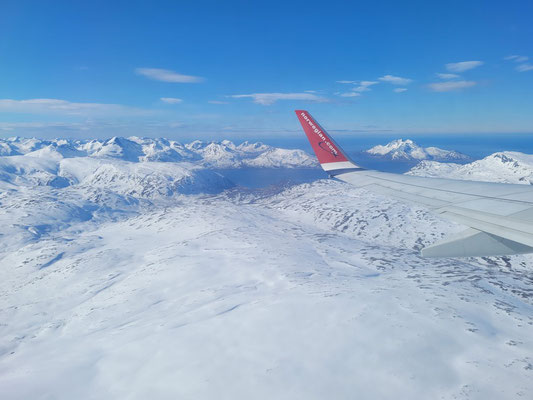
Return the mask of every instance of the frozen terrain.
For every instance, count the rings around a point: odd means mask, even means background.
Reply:
[[[249,399],[392,399],[525,399],[533,397],[533,255],[459,259],[422,259],[418,249],[465,227],[445,221],[424,210],[328,179],[299,185],[249,189],[236,186],[209,165],[263,165],[285,167],[295,154],[258,144],[215,143],[165,144],[163,140],[114,138],[109,141],[66,142],[13,139],[0,145],[0,214],[0,391],[2,399]],[[533,172],[528,156],[514,153],[518,162],[515,175],[507,175],[513,163],[493,163],[493,179],[524,182]],[[460,166],[452,166],[458,178],[479,179],[459,170]],[[292,165],[309,165],[304,154]]]

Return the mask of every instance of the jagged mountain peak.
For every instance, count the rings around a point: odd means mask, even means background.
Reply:
[[[435,147],[429,147],[425,148],[420,146],[410,139],[397,139],[385,145],[377,145],[366,151],[369,154],[394,160],[413,161],[427,160],[442,161],[448,161],[465,162],[471,160],[469,156],[455,151],[442,149]]]

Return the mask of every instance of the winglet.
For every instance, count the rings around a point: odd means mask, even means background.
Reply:
[[[332,175],[359,170],[363,169],[352,162],[349,158],[329,135],[314,119],[306,110],[294,110],[312,147],[323,169]]]

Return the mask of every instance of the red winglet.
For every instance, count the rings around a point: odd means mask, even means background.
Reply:
[[[346,156],[334,141],[334,140],[330,138],[326,131],[318,124],[308,112],[304,110],[296,110],[295,112],[316,155],[320,164],[336,162],[342,162],[349,161],[348,157]]]

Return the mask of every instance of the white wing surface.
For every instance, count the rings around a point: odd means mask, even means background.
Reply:
[[[533,186],[420,177],[366,170],[355,164],[312,117],[308,112],[297,109],[296,113],[323,169],[331,176],[357,186],[404,201],[422,205],[449,219],[469,227],[466,231],[423,249],[422,254],[426,257],[457,257],[503,255],[526,253],[533,253]]]

